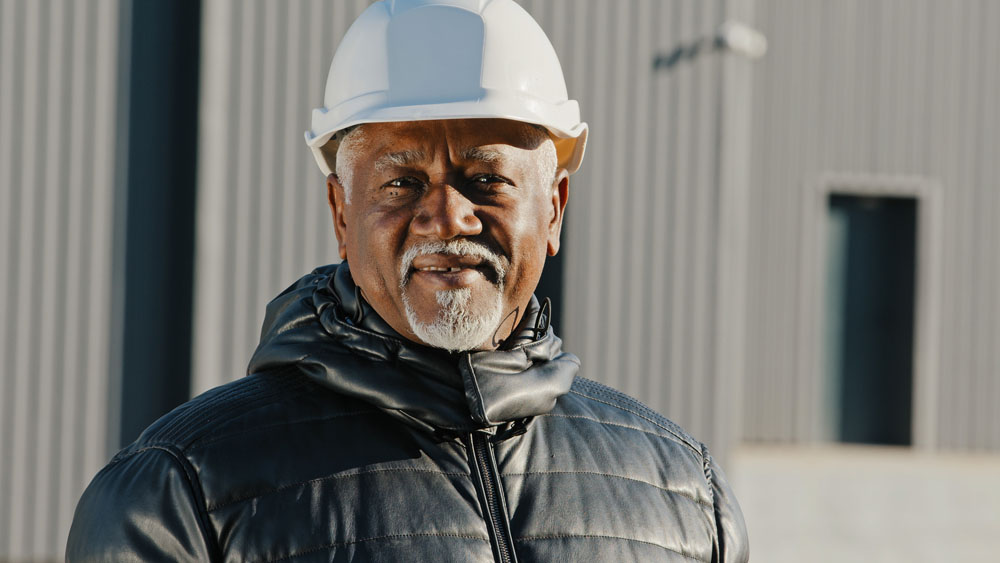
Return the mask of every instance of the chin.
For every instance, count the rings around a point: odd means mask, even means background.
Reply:
[[[473,300],[470,288],[460,288],[436,291],[437,310],[432,313],[430,319],[425,320],[415,310],[404,290],[403,299],[407,320],[412,331],[426,345],[447,350],[451,352],[469,351],[483,348],[485,343],[491,342],[502,317],[502,295],[498,290],[492,298],[483,303],[485,298]]]

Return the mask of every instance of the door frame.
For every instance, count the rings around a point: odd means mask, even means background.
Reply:
[[[805,435],[800,437],[810,441],[825,440],[823,420],[825,380],[823,361],[824,299],[827,291],[826,280],[828,225],[828,201],[831,194],[876,197],[904,197],[916,199],[917,205],[915,289],[914,295],[913,384],[911,433],[913,448],[934,449],[938,441],[938,411],[940,298],[942,254],[942,191],[939,183],[927,177],[841,173],[823,173],[807,186],[802,200],[800,257],[799,324],[802,330],[797,331],[798,369],[803,378],[796,400],[803,408],[798,410],[797,422]]]

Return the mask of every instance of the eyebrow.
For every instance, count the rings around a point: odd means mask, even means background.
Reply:
[[[398,168],[406,167],[418,162],[426,160],[426,154],[418,150],[408,150],[402,151],[386,153],[375,160],[374,167],[377,172],[383,172],[388,169],[393,167]]]
[[[493,149],[488,149],[480,147],[471,147],[463,150],[459,155],[462,160],[469,161],[477,161],[489,163],[495,163],[503,161],[504,155],[500,151]]]
[[[418,150],[407,150],[387,153],[377,158],[373,165],[377,172],[383,172],[391,168],[404,168],[428,159],[425,152]],[[462,151],[458,156],[465,161],[476,161],[488,163],[494,163],[501,162],[504,158],[503,153],[497,150],[480,147],[470,147]]]

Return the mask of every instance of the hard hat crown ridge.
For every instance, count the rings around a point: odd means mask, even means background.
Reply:
[[[481,13],[486,4],[488,4],[493,0],[386,0],[385,2],[390,14],[400,13],[408,9],[427,5],[448,6],[452,6],[465,9],[477,13]]]
[[[335,150],[321,150],[339,130],[362,123],[493,117],[510,119],[545,126],[555,141],[560,164],[572,173],[580,167],[588,128],[580,119],[578,102],[569,99],[558,58],[546,35],[530,15],[512,0],[383,0],[368,7],[348,30],[335,53],[328,76],[323,107],[313,111],[311,130],[306,132],[306,138],[324,175],[333,172]]]

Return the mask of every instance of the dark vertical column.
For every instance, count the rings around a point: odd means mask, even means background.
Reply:
[[[916,245],[916,201],[911,198],[835,196],[830,198],[830,213],[845,226],[839,279],[831,279],[832,304],[840,309],[838,342],[838,373],[833,375],[839,380],[839,438],[845,442],[904,445],[911,444]]]
[[[131,9],[131,50],[128,79],[128,132],[126,185],[124,330],[122,355],[121,422],[121,443],[132,442],[146,425],[188,398],[190,386],[190,348],[192,313],[195,193],[200,22],[200,0],[134,0]]]

